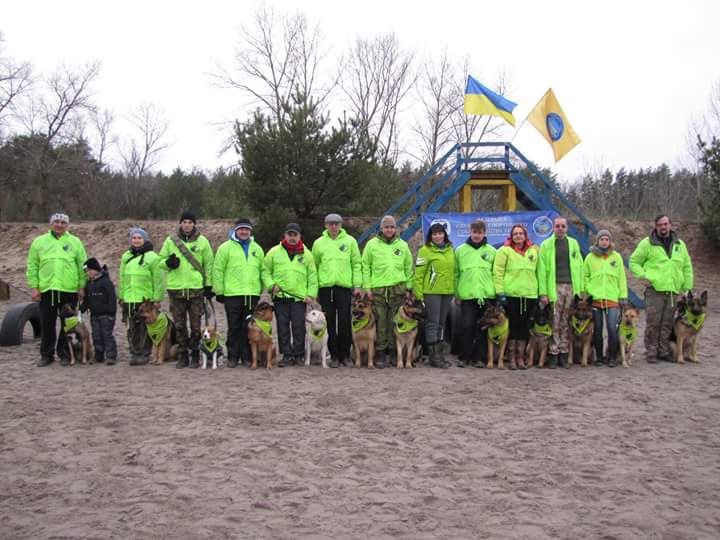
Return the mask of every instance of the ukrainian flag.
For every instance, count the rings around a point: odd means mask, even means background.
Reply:
[[[464,111],[466,114],[479,115],[487,115],[500,116],[513,126],[515,126],[515,119],[512,113],[517,104],[509,100],[487,88],[471,76],[468,77],[464,99]]]
[[[581,142],[581,140],[568,121],[553,92],[550,88],[529,114],[527,118],[532,125],[536,128],[552,147],[556,163],[574,147]]]

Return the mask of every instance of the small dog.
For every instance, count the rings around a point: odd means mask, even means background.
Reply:
[[[323,368],[328,368],[327,360],[330,356],[328,349],[328,341],[329,337],[328,333],[327,322],[325,315],[319,306],[312,306],[310,310],[306,313],[305,362],[306,367],[310,365],[311,359],[313,353],[319,353]]]
[[[479,323],[482,329],[487,331],[487,361],[486,368],[491,370],[494,366],[495,352],[496,345],[498,349],[497,359],[498,357],[497,365],[498,369],[504,369],[504,357],[507,346],[509,335],[509,322],[505,310],[501,304],[496,304],[490,303],[486,309],[484,314]]]
[[[273,306],[266,302],[259,302],[253,310],[253,315],[248,317],[248,341],[250,345],[252,358],[251,365],[251,369],[257,369],[258,354],[265,353],[266,369],[272,369],[275,352],[275,347],[272,334],[272,322],[274,310]]]
[[[587,367],[592,351],[592,340],[594,329],[594,323],[592,313],[592,303],[593,299],[591,295],[575,295],[570,308],[570,314],[569,321],[570,329],[569,333],[570,343],[566,368],[570,368],[573,364],[575,346],[581,348],[581,367]]]
[[[202,330],[201,339],[199,347],[202,359],[200,368],[207,369],[208,360],[211,360],[211,368],[216,369],[222,366],[222,359],[224,355],[221,343],[221,337],[216,327],[207,326]]]
[[[70,358],[70,365],[74,365],[78,355],[82,364],[94,363],[94,352],[91,341],[91,336],[86,324],[82,320],[82,316],[77,312],[73,306],[69,304],[62,305],[60,316],[61,322],[66,338],[66,344]]]
[[[639,319],[639,311],[633,307],[625,307],[622,312],[621,320],[618,331],[619,335],[619,345],[622,365],[625,369],[633,365],[633,348],[637,335],[637,326]]]
[[[680,364],[685,363],[685,353],[687,352],[687,358],[690,362],[699,363],[697,348],[699,334],[704,324],[707,311],[707,301],[708,295],[707,291],[703,291],[700,296],[696,296],[689,290],[686,295],[680,299],[677,305],[675,318],[670,343],[674,353],[676,362]]]
[[[543,306],[537,305],[530,318],[530,324],[529,339],[527,349],[527,368],[533,367],[535,354],[538,354],[538,367],[543,369],[545,362],[549,344],[552,337],[552,329],[553,311],[551,303],[548,303]]]
[[[174,323],[171,318],[158,307],[153,301],[145,300],[138,309],[137,314],[145,323],[148,335],[152,342],[151,363],[155,365],[161,365],[163,362],[175,360],[177,355],[178,350],[177,337]]]
[[[362,362],[362,353],[367,351],[367,364],[370,369],[374,369],[374,360],[376,336],[376,324],[371,302],[364,297],[358,297],[353,300],[352,307],[352,332],[353,348],[355,359],[354,366],[360,369]]]
[[[422,352],[417,342],[418,332],[418,323],[426,317],[426,309],[424,303],[418,299],[410,295],[406,295],[405,301],[398,309],[394,318],[394,328],[397,356],[396,368],[413,368],[413,362],[421,356]]]

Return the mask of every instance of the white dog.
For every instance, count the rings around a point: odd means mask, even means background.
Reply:
[[[330,355],[328,349],[328,333],[326,317],[319,307],[314,307],[306,313],[305,363],[305,366],[309,366],[312,354],[319,352],[323,368],[328,368],[327,361]]]

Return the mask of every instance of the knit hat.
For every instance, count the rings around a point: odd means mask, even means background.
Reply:
[[[342,224],[342,218],[339,214],[335,213],[331,213],[326,216],[324,220],[325,224],[332,223],[337,223]]]
[[[51,224],[55,221],[61,221],[67,223],[65,224],[69,224],[69,218],[67,214],[61,212],[57,212],[57,213],[52,214],[49,219],[49,223]]]
[[[102,271],[102,268],[99,262],[96,258],[92,257],[85,261],[83,268],[86,270],[94,270],[100,272]]]
[[[150,238],[147,232],[143,229],[139,227],[134,227],[129,230],[128,236],[131,240],[133,236],[137,235],[141,237],[146,242],[150,241]]]
[[[301,229],[298,223],[289,223],[285,228],[285,232],[296,232],[297,234],[301,234]]]
[[[196,224],[196,217],[194,213],[186,210],[181,214],[180,221],[181,222],[185,220],[189,220]]]
[[[239,218],[235,223],[234,230],[236,230],[240,228],[245,228],[251,230],[253,229],[252,223],[251,223],[250,219],[246,218]]]
[[[596,236],[596,243],[602,236],[608,237],[609,240],[612,241],[612,236],[609,230],[605,229],[600,229],[602,230],[599,230]]]
[[[390,226],[397,227],[395,218],[391,215],[385,215],[382,219],[380,225],[381,228],[388,226]]]

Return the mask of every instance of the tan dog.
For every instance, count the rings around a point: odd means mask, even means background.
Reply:
[[[61,321],[67,342],[66,343],[70,358],[70,365],[75,365],[76,357],[79,353],[81,363],[85,365],[94,363],[94,351],[92,346],[90,333],[86,325],[82,320],[82,316],[69,304],[65,304],[61,309],[60,315]]]
[[[421,354],[417,343],[418,329],[418,322],[425,318],[426,309],[423,302],[409,295],[407,295],[404,303],[399,307],[394,319],[394,329],[397,357],[396,368],[413,368],[413,363]]]
[[[367,364],[370,369],[374,368],[374,360],[376,336],[376,323],[372,308],[371,302],[364,297],[359,297],[353,300],[352,307],[352,334],[353,348],[355,359],[354,366],[359,369],[362,364],[362,353],[367,352]]]
[[[569,334],[570,343],[566,368],[570,368],[573,364],[574,360],[574,350],[577,346],[581,351],[581,367],[587,367],[589,358],[592,351],[592,340],[594,329],[594,323],[592,313],[592,296],[588,295],[575,295],[569,313],[569,323],[570,327]]]
[[[506,315],[505,309],[499,304],[494,304],[490,303],[486,309],[484,314],[479,323],[482,329],[487,331],[487,361],[486,368],[491,370],[494,366],[495,354],[495,347],[498,347],[497,362],[498,369],[504,369],[504,357],[507,346],[509,335],[509,321]]]
[[[534,360],[536,353],[538,356],[538,367],[543,369],[545,362],[549,345],[552,334],[552,328],[553,312],[551,303],[548,303],[543,306],[537,305],[530,318],[530,322],[529,339],[527,347],[527,368],[533,367]]]
[[[145,300],[138,309],[137,315],[145,322],[148,335],[152,342],[151,358],[150,363],[156,365],[160,365],[166,361],[172,361],[176,359],[178,348],[174,323],[167,314],[161,311],[158,305],[154,302],[149,300]]]
[[[257,369],[258,355],[264,353],[266,370],[272,369],[275,350],[272,333],[272,322],[274,309],[272,305],[266,302],[259,302],[253,311],[253,315],[249,317],[248,328],[248,340],[251,350],[251,369]]]
[[[632,307],[628,307],[623,309],[620,323],[618,331],[619,335],[619,346],[622,366],[627,368],[633,365],[633,349],[637,336],[637,327],[640,315],[638,310]]]
[[[700,296],[694,296],[690,290],[678,303],[670,344],[675,356],[676,363],[683,364],[685,360],[685,353],[687,352],[687,358],[690,362],[699,363],[697,355],[697,347],[699,334],[704,324],[707,310],[707,291],[703,291]]]

